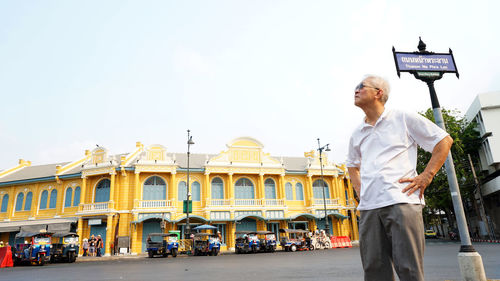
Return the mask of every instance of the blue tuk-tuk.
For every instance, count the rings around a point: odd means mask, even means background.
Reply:
[[[50,257],[50,262],[67,262],[71,263],[75,262],[78,255],[79,249],[79,237],[76,233],[70,232],[65,232],[61,233],[56,233],[51,237],[60,239],[60,243],[52,243],[52,251]]]
[[[255,253],[259,251],[261,247],[260,243],[261,243],[260,239],[258,237],[258,232],[254,231],[238,231],[236,232],[235,233],[236,237],[235,250],[237,254],[243,253],[247,253],[251,252]]]
[[[193,242],[194,256],[203,255],[217,256],[220,251],[220,244],[221,246],[220,240],[217,234],[205,233],[194,233],[193,238],[194,244]]]
[[[22,231],[15,235],[16,239],[22,238],[25,239],[25,243],[20,243],[15,245],[13,249],[13,255],[14,263],[17,264],[24,262],[32,264],[43,265],[50,260],[51,244],[51,234],[45,231],[35,232],[24,232]]]
[[[256,233],[259,239],[260,243],[259,242],[260,251],[265,252],[273,252],[276,250],[277,242],[275,233],[270,231],[257,231]]]
[[[148,258],[152,258],[156,255],[161,255],[166,258],[170,253],[174,259],[177,255],[179,246],[178,239],[178,235],[175,233],[150,233],[147,238],[147,245]]]

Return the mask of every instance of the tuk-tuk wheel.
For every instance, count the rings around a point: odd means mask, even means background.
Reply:
[[[149,258],[153,258],[154,254],[153,255],[153,251],[148,251],[148,256]]]
[[[220,251],[216,248],[214,249],[213,250],[213,256],[217,256],[219,252]]]
[[[296,245],[292,245],[291,247],[290,245],[290,250],[293,252],[295,252],[297,249]]]
[[[290,247],[289,246],[285,246],[285,251],[290,251]]]
[[[173,258],[177,257],[177,249],[173,248],[175,249],[172,249],[172,257],[175,257]]]
[[[38,255],[38,264],[39,266],[43,266],[45,262],[45,260],[43,256]]]

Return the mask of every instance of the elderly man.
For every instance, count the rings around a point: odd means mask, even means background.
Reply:
[[[385,104],[389,96],[389,83],[379,76],[367,76],[355,89],[354,104],[365,112],[365,119],[354,131],[350,140],[347,165],[352,184],[360,198],[358,209],[360,213],[360,252],[366,280],[394,280],[393,267],[401,280],[424,280],[423,260],[425,241],[422,214],[423,199],[425,190],[445,161],[453,141],[449,135],[433,123],[418,114],[386,109]],[[433,154],[424,171],[420,174],[416,173],[417,145]]]

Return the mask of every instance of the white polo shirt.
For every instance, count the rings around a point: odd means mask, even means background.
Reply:
[[[354,130],[350,140],[348,156],[346,166],[360,168],[361,183],[360,202],[357,210],[369,210],[401,203],[426,204],[419,199],[419,190],[409,196],[401,190],[410,183],[398,183],[399,179],[417,177],[416,167],[417,157],[417,145],[431,153],[435,145],[449,134],[421,115],[414,113],[409,113],[396,110],[385,109],[373,127],[364,122]]]

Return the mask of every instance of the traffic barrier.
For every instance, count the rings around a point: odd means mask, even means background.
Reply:
[[[0,247],[0,268],[9,267],[13,267],[12,253],[10,245],[5,247]]]
[[[474,242],[480,242],[495,243],[500,243],[500,240],[494,240],[482,239],[478,239],[472,238],[471,241]]]
[[[351,248],[352,246],[352,244],[350,238],[347,236],[332,236],[331,239],[332,248]]]

